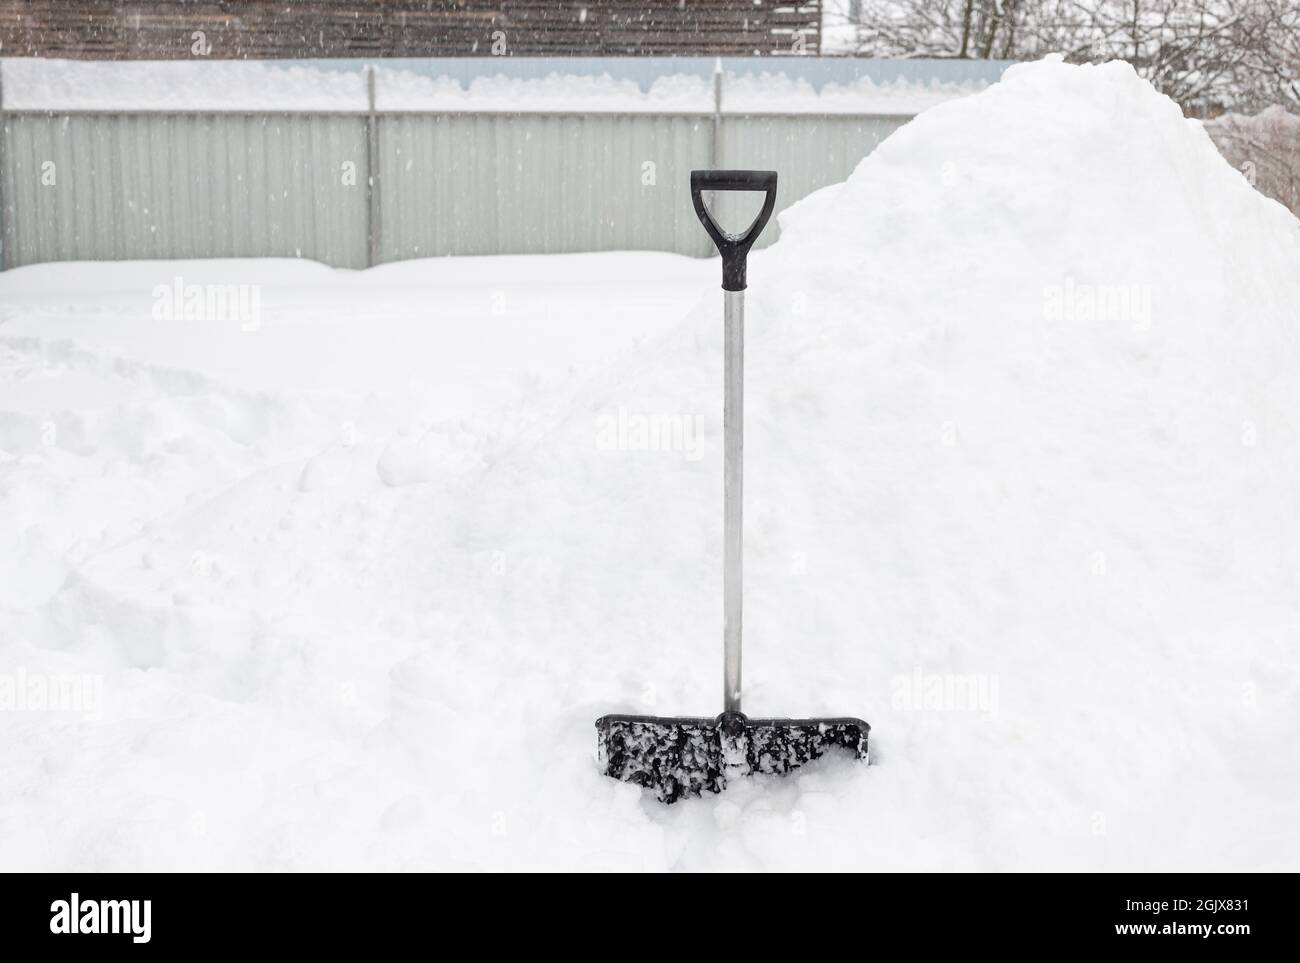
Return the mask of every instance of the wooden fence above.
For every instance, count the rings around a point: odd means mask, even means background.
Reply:
[[[0,55],[108,59],[185,59],[200,55],[223,59],[268,59],[318,57],[393,57],[513,55],[757,55],[819,52],[821,0],[409,0],[49,0],[0,0]]]

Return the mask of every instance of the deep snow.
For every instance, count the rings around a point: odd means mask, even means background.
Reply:
[[[753,778],[720,796],[662,808],[641,790],[600,776],[591,722],[603,712],[712,713],[720,701],[720,312],[716,263],[645,254],[413,262],[355,274],[288,262],[40,266],[0,277],[0,680],[86,673],[103,687],[92,712],[0,711],[0,864],[9,869],[302,868],[1295,869],[1300,864],[1299,407],[1300,224],[1225,164],[1202,131],[1121,63],[1087,68],[1046,62],[1014,68],[988,92],[930,109],[887,140],[849,178],[785,212],[780,242],[752,259],[747,338],[746,709],[754,714],[857,714],[872,723],[873,766],[825,760],[786,780]],[[179,276],[263,284],[259,325],[152,319],[152,289]]]

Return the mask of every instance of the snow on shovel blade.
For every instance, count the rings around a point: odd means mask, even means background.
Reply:
[[[845,750],[866,761],[869,725],[856,718],[803,719],[749,719],[740,712],[725,712],[716,718],[660,717],[630,715],[606,715],[597,720],[600,764],[606,775],[653,790],[661,802],[672,803],[684,797],[722,791],[730,779],[753,773],[782,775],[834,749]]]

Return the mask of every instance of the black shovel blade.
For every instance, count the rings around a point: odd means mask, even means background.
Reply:
[[[606,775],[651,789],[662,803],[672,803],[684,797],[722,791],[730,778],[753,774],[784,774],[833,750],[849,751],[858,759],[867,760],[869,724],[857,718],[799,719],[750,719],[738,712],[726,712],[714,718],[605,715],[596,721],[600,764]]]

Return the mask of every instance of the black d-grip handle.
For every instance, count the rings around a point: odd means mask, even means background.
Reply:
[[[746,261],[748,252],[770,218],[776,198],[777,171],[715,170],[696,170],[691,172],[690,184],[693,205],[698,217],[720,253],[723,265],[723,290],[740,292],[746,288]],[[719,226],[706,207],[701,194],[705,191],[762,191],[766,194],[763,206],[754,220],[746,230],[738,235],[729,234]]]

